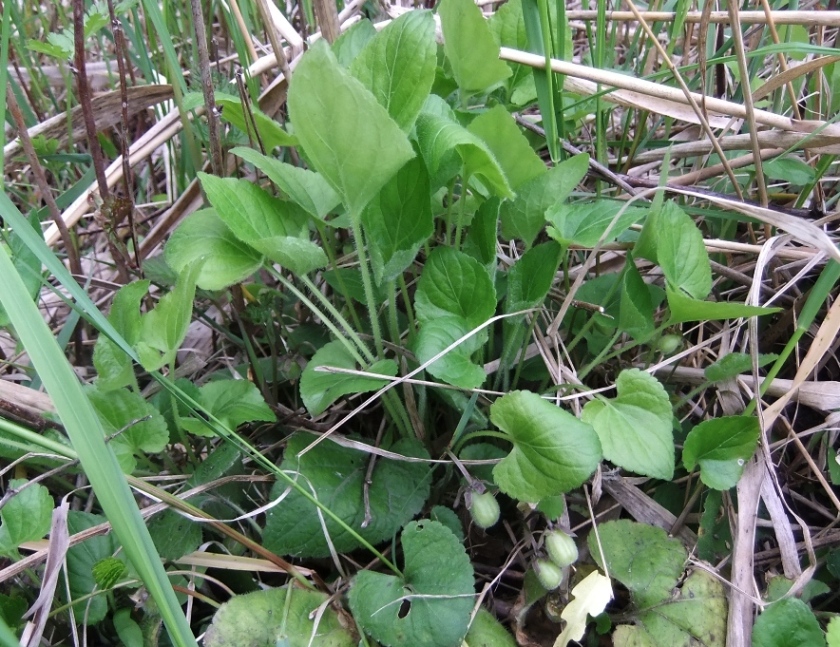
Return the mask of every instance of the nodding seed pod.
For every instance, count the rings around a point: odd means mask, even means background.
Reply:
[[[469,496],[468,508],[474,523],[483,529],[488,529],[497,523],[500,517],[500,507],[493,493],[487,492],[480,493],[474,492]]]
[[[563,579],[563,574],[562,569],[549,559],[545,558],[539,558],[534,563],[534,570],[541,585],[547,590],[553,590],[559,587]]]
[[[562,530],[551,530],[546,533],[544,537],[545,548],[551,560],[558,566],[562,568],[570,565],[577,561],[578,557],[578,548],[573,538]]]

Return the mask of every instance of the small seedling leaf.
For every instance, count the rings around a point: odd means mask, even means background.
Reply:
[[[651,375],[638,369],[629,369],[622,372],[616,381],[617,397],[612,399],[601,398],[589,402],[584,407],[582,419],[592,425],[600,438],[605,457],[616,465],[640,474],[666,480],[673,478],[675,453],[672,425],[672,409],[668,395],[663,386]]]
[[[254,383],[247,380],[225,380],[210,381],[199,389],[198,401],[204,411],[214,416],[231,430],[235,430],[241,425],[247,422],[273,422],[277,419]],[[181,418],[180,422],[183,428],[197,435],[209,437],[215,435],[211,428],[202,420],[194,418]]]
[[[423,520],[409,523],[402,532],[401,539],[405,563],[402,577],[367,571],[360,572],[354,580],[349,593],[349,603],[355,619],[366,632],[385,645],[423,645],[427,647],[449,647],[460,644],[467,632],[475,595],[473,568],[463,546],[450,530],[438,522]]]
[[[314,416],[321,415],[333,402],[346,395],[367,392],[377,390],[386,384],[386,380],[316,370],[320,366],[360,370],[359,365],[342,342],[336,340],[328,343],[317,351],[305,368],[301,377],[300,388],[301,397],[310,414]],[[365,369],[370,372],[384,375],[395,376],[397,372],[397,367],[393,360],[382,360]]]
[[[727,490],[735,486],[742,473],[746,462],[755,451],[760,433],[758,418],[750,416],[729,416],[704,421],[690,431],[685,441],[683,451],[683,463],[686,469],[690,471],[699,464],[701,480],[709,487],[720,490]]]
[[[592,427],[534,393],[523,391],[514,391],[497,400],[491,408],[491,421],[506,433],[513,444],[513,449],[493,470],[494,480],[503,492],[522,501],[538,502],[545,497],[567,492],[579,486],[589,478],[602,458],[601,446]]]
[[[725,355],[707,367],[704,371],[704,375],[711,382],[718,382],[736,377],[743,373],[749,373],[752,369],[752,359],[750,355],[743,353],[733,352]],[[760,354],[758,357],[758,368],[762,367],[778,359],[778,355],[774,354]]]
[[[554,227],[548,229],[549,235],[564,246],[576,245],[592,249],[604,236],[602,243],[612,242],[632,225],[642,219],[648,212],[647,208],[633,207],[624,208],[626,204],[604,199],[600,199],[584,202],[570,203],[559,203],[548,209],[545,218]],[[610,226],[616,218],[615,224]],[[618,213],[624,211],[619,217]]]
[[[371,523],[362,529],[365,514],[364,485],[370,459],[369,454],[328,442],[320,443],[298,459],[297,454],[310,444],[315,437],[305,434],[295,434],[289,438],[281,469],[290,474],[297,474],[300,483],[366,540],[373,543],[391,539],[399,528],[419,512],[429,495],[430,483],[428,465],[377,458],[369,490]],[[336,552],[342,553],[352,551],[359,547],[358,541],[325,515],[295,490],[290,490],[284,499],[269,512],[264,534],[264,547],[278,554],[288,554],[306,557],[325,557],[330,555],[330,547],[324,535],[326,529]],[[428,459],[428,454],[419,442],[412,439],[402,439],[386,449],[402,455]],[[272,489],[271,499],[282,497],[288,486],[279,481]]]

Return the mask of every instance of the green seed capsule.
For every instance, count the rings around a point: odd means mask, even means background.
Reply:
[[[545,558],[539,558],[534,563],[534,570],[541,585],[547,590],[553,590],[559,587],[563,579],[563,574],[562,569],[549,559]]]
[[[544,539],[546,550],[551,560],[558,566],[562,568],[570,565],[577,561],[578,557],[578,548],[573,538],[566,533],[560,530],[554,530],[546,533]]]
[[[494,495],[488,491],[483,493],[472,493],[469,502],[469,510],[474,523],[483,529],[488,529],[497,523],[500,517],[500,507]]]
[[[667,356],[672,354],[679,350],[682,346],[683,342],[682,336],[675,334],[667,334],[660,337],[656,344],[657,350]]]

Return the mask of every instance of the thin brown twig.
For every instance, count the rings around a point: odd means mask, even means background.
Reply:
[[[196,43],[203,95],[204,95],[205,109],[208,125],[208,135],[211,154],[211,166],[213,170],[213,174],[219,177],[223,177],[223,158],[219,127],[219,117],[215,102],[207,40],[207,35],[201,3],[201,0],[190,0],[196,39]]]

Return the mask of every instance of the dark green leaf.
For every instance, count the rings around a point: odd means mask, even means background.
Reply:
[[[704,369],[704,375],[711,382],[718,382],[736,377],[743,373],[749,373],[752,369],[752,359],[750,355],[743,353],[733,352],[725,355]],[[759,368],[768,364],[778,359],[778,355],[774,354],[759,354],[758,359],[758,364]]]
[[[628,254],[627,262],[621,279],[620,290],[620,300],[618,326],[619,329],[629,334],[638,341],[646,341],[654,331],[655,327],[653,319],[654,309],[648,284],[643,280],[633,260],[632,255]]]
[[[231,430],[235,430],[244,423],[257,421],[274,422],[276,417],[265,401],[255,384],[247,380],[214,380],[200,387],[198,399],[204,411],[216,417]],[[190,432],[203,436],[215,436],[214,432],[201,420],[193,418],[181,418],[181,425]]]
[[[811,647],[821,647],[826,645],[826,640],[818,621],[813,612],[806,603],[796,598],[786,598],[767,607],[755,622],[752,635],[752,643],[754,647],[789,647],[793,645],[799,645]]]
[[[509,272],[505,311],[509,313],[537,307],[542,305],[550,289],[559,265],[561,249],[557,243],[547,242],[530,249],[516,262]]]
[[[301,432],[289,438],[281,469],[299,475],[299,481],[326,506],[369,542],[376,543],[391,539],[399,528],[419,512],[429,495],[430,471],[426,464],[377,458],[369,490],[369,506],[372,522],[362,529],[365,513],[363,489],[371,455],[324,441],[299,458],[295,455],[309,445],[316,437]],[[324,535],[325,529],[329,534],[332,546],[339,553],[349,552],[359,547],[357,540],[336,524],[332,519],[321,513],[295,490],[289,490],[287,496],[269,512],[263,537],[265,548],[279,554],[288,554],[306,557],[325,557],[330,555],[330,547]],[[428,459],[428,453],[417,440],[403,439],[386,449],[402,455]],[[281,497],[288,487],[279,481],[270,492],[273,499]]]
[[[600,443],[592,427],[535,394],[527,391],[514,391],[497,400],[491,408],[491,421],[507,434],[514,446],[510,453],[493,470],[494,480],[503,492],[522,501],[537,502],[545,497],[567,492],[579,486],[589,478],[602,458]]]
[[[68,549],[66,560],[71,600],[80,600],[74,606],[74,612],[78,621],[84,619],[86,624],[95,624],[103,620],[109,608],[105,595],[88,596],[93,592],[96,582],[93,575],[94,567],[99,562],[112,556],[116,546],[112,533],[94,536]],[[106,521],[104,517],[83,512],[71,510],[68,515],[68,530],[71,535],[81,532]]]
[[[450,530],[438,522],[425,520],[409,523],[402,532],[401,540],[405,563],[402,578],[366,570],[360,572],[353,582],[349,595],[349,601],[354,617],[364,630],[382,644],[392,646],[415,645],[427,647],[452,647],[461,643],[467,631],[475,594],[472,566],[462,544]]]
[[[427,370],[436,377],[450,384],[466,389],[472,389],[481,385],[487,379],[483,368],[472,361],[471,357],[485,343],[487,336],[485,331],[472,336],[429,366]],[[419,361],[424,363],[432,358],[469,332],[471,328],[462,318],[455,315],[443,314],[423,323],[420,329],[417,339],[415,352]]]
[[[433,220],[431,208],[429,178],[422,160],[417,157],[407,163],[382,189],[361,214],[376,283],[380,285],[397,277],[413,262],[420,247],[433,234]]]
[[[376,36],[377,31],[372,22],[366,19],[362,19],[341,33],[339,37],[332,45],[332,50],[338,61],[341,66],[348,68],[370,40]]]
[[[159,553],[161,558],[165,560],[176,560],[197,549],[201,543],[202,535],[201,525],[179,514],[173,510],[167,510],[154,517],[148,524],[150,534]]]

